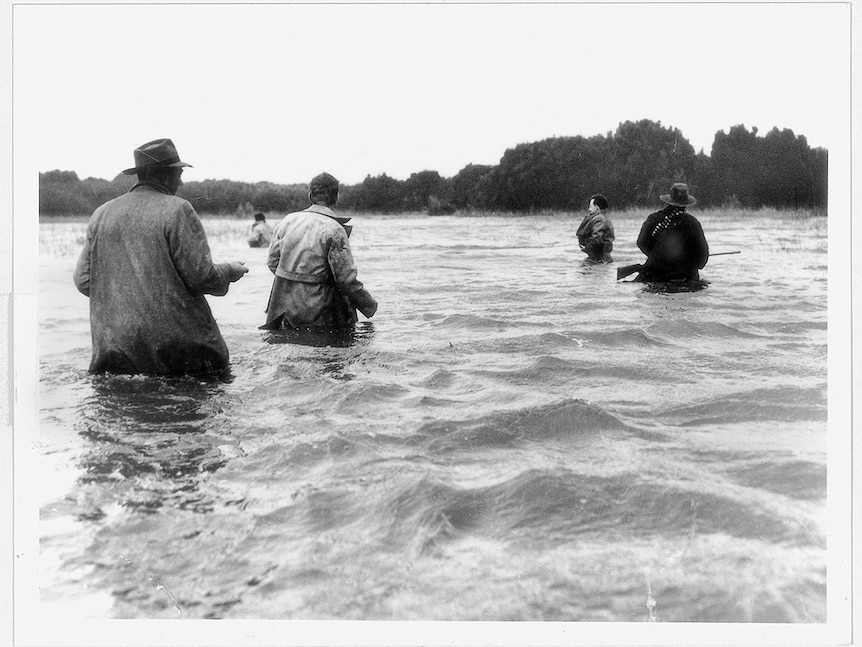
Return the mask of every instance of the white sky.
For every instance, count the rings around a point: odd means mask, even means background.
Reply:
[[[715,133],[740,123],[766,131],[776,126],[807,136],[810,145],[830,147],[836,121],[849,120],[849,90],[849,7],[837,4],[527,4],[343,5],[20,5],[13,7],[16,146],[24,146],[41,171],[60,169],[108,179],[132,164],[132,149],[156,137],[172,137],[183,159],[194,165],[185,180],[222,179],[300,183],[326,169],[348,185],[384,172],[399,179],[429,168],[449,178],[469,163],[496,164],[508,147],[553,136],[606,134],[626,120],[651,119],[679,129],[697,149],[709,153]]]

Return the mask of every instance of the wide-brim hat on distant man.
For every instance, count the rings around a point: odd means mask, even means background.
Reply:
[[[171,139],[163,138],[145,143],[134,150],[134,158],[135,166],[122,171],[123,174],[136,174],[143,170],[158,168],[189,167],[193,166],[180,160],[177,150]]]
[[[664,194],[659,196],[660,200],[670,205],[684,207],[694,205],[698,200],[689,194],[687,185],[683,183],[674,183],[671,188],[669,194]]]

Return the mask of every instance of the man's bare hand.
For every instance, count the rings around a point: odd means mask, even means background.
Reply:
[[[234,261],[228,263],[230,270],[230,281],[234,282],[240,279],[243,275],[249,271],[249,268],[246,266],[244,261]]]

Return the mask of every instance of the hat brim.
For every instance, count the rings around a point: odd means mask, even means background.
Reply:
[[[192,165],[181,161],[169,164],[152,165],[144,167],[134,167],[126,169],[121,172],[122,174],[133,175],[137,173],[142,170],[158,168],[167,168],[188,167],[192,167]]]
[[[659,198],[661,201],[673,206],[680,206],[684,207],[687,206],[691,206],[697,203],[697,199],[692,196],[688,196],[688,202],[684,203],[672,201],[669,194],[659,195]]]

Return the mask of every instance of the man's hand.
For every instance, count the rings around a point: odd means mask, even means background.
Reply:
[[[372,297],[368,294],[368,299],[360,305],[361,304],[357,304],[357,307],[364,316],[369,319],[373,317],[376,312],[378,308],[378,302]]]
[[[234,282],[240,279],[243,275],[249,271],[249,268],[245,265],[244,261],[234,261],[228,263],[230,270],[230,281]]]

